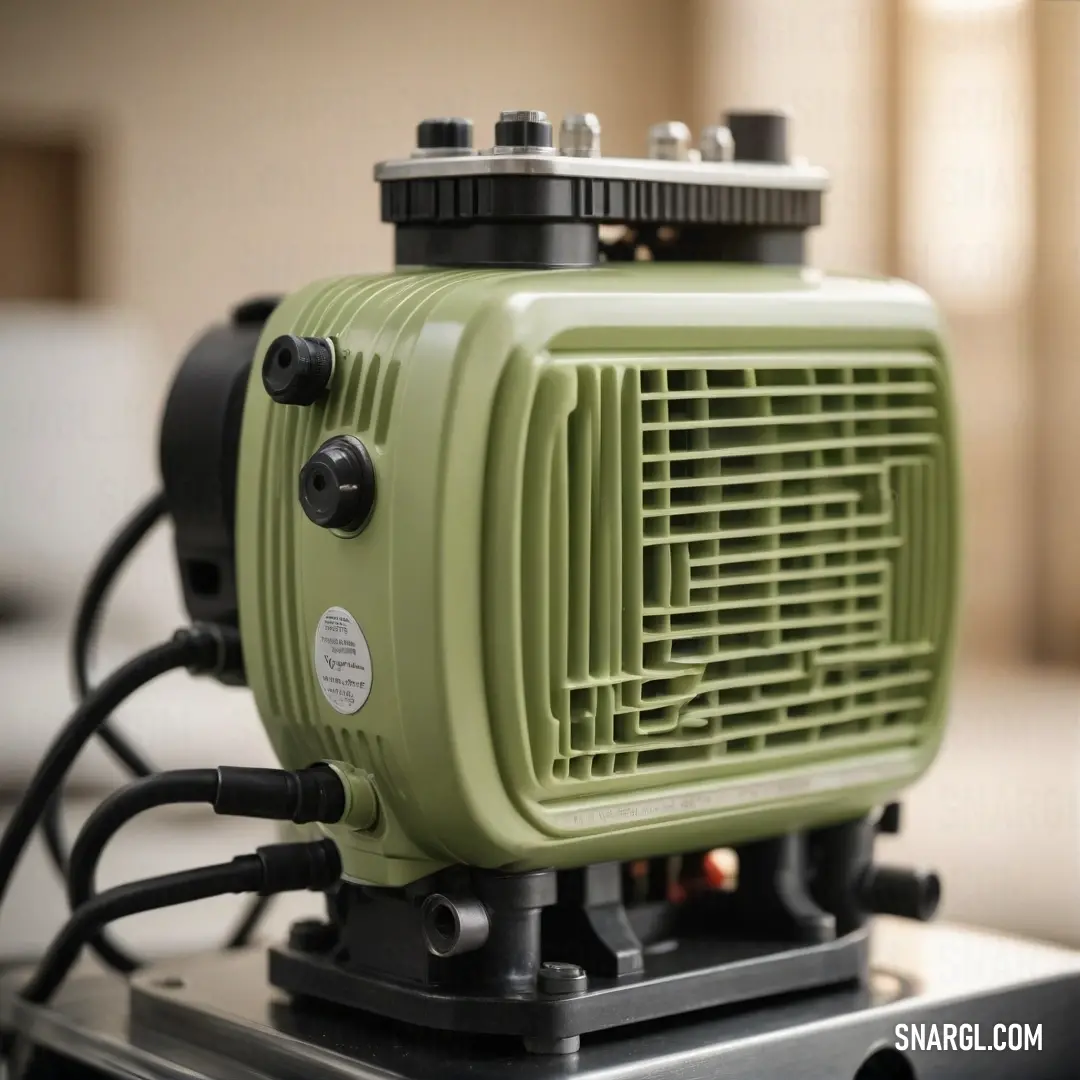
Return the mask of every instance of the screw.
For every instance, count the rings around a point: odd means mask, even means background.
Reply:
[[[689,128],[684,123],[672,121],[654,125],[649,129],[648,138],[649,157],[653,159],[666,160],[688,160],[690,147],[691,136]]]
[[[559,148],[566,155],[578,157],[591,157],[600,156],[600,144],[601,128],[597,115],[590,113],[568,114],[562,121],[560,132]]]
[[[713,162],[724,162],[733,160],[735,151],[734,141],[729,129],[722,125],[710,125],[703,129],[700,141],[700,151],[702,160]]]
[[[586,991],[588,979],[583,967],[575,964],[562,962],[543,962],[540,967],[538,975],[538,989],[543,993],[553,995],[567,995],[580,993]]]

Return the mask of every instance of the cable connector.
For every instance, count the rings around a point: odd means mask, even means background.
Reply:
[[[33,1003],[46,1003],[71,969],[84,945],[110,922],[133,915],[236,892],[256,892],[263,895],[291,890],[323,890],[335,884],[341,873],[340,856],[333,841],[326,839],[320,841],[268,845],[251,854],[237,857],[228,863],[193,869],[118,886],[91,898],[79,906],[53,941],[39,967],[21,992],[24,999]]]
[[[191,626],[178,630],[174,636],[174,641],[187,643],[192,651],[192,658],[186,668],[192,675],[212,675],[219,678],[230,677],[244,679],[244,661],[239,631],[235,627],[214,623],[196,623]]]
[[[269,895],[280,892],[306,890],[321,891],[329,888],[339,880],[342,868],[340,856],[336,843],[329,839],[313,842],[280,843],[256,848],[256,854],[263,866],[263,884],[258,890],[260,895]]]
[[[348,794],[341,777],[332,769],[324,765],[318,765],[293,772],[277,769],[265,769],[223,766],[217,769],[219,781],[213,807],[217,814],[265,818],[302,824],[316,822],[332,824],[341,820],[347,810]]]

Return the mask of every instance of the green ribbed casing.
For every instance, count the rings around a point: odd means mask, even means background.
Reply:
[[[450,863],[519,868],[574,865],[719,846],[855,816],[888,799],[927,768],[941,740],[956,603],[959,501],[950,378],[936,311],[923,292],[902,282],[843,279],[772,268],[639,263],[577,271],[426,271],[320,282],[289,297],[270,318],[259,350],[281,333],[332,338],[337,357],[329,396],[310,408],[273,404],[255,367],[244,410],[237,523],[241,626],[248,677],[276,754],[291,768],[329,758],[371,775],[381,810],[372,832],[333,827],[349,879],[400,885]],[[342,536],[312,525],[298,503],[298,470],[320,444],[334,434],[357,435],[373,456],[378,486],[375,514],[360,535]],[[328,608],[345,608],[361,627],[371,654],[370,695],[357,713],[340,714],[326,700],[313,671],[316,628]]]

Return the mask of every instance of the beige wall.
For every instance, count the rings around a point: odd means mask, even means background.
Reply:
[[[1080,665],[1080,197],[1080,4],[1038,3],[1034,11],[1037,53],[1036,86],[1038,106],[1036,192],[1038,258],[1035,265],[1035,377],[1042,390],[1037,399],[1036,430],[1038,513],[1034,515],[1037,617],[1035,633],[1040,658]]]
[[[463,0],[447,3],[356,0],[0,0],[0,117],[93,129],[100,150],[95,197],[99,221],[97,275],[101,296],[145,312],[158,332],[166,368],[191,335],[249,293],[289,288],[326,274],[390,268],[391,230],[380,224],[372,163],[409,151],[416,122],[426,115],[467,115],[477,123],[477,141],[490,143],[493,122],[501,108],[540,108],[556,119],[569,110],[592,110],[600,116],[608,150],[641,153],[648,124],[683,113],[683,5],[662,0],[548,0],[544,4]]]
[[[888,115],[888,0],[694,0],[694,60],[692,89],[695,120],[715,123],[723,107],[792,109],[792,152],[829,169],[831,180],[823,227],[811,234],[810,251],[815,264],[836,272],[879,273],[888,269],[889,206],[888,162],[890,134],[882,120]]]
[[[792,106],[794,152],[826,166],[834,177],[824,226],[810,240],[814,262],[836,271],[898,273],[925,285],[940,300],[951,328],[963,429],[967,500],[965,649],[998,660],[1029,657],[1043,630],[1043,656],[1080,656],[1080,498],[1069,462],[1080,461],[1080,383],[1077,230],[1080,4],[958,4],[927,0],[457,0],[24,0],[0,0],[0,120],[91,133],[98,151],[91,182],[95,294],[147,316],[159,342],[161,382],[189,337],[252,291],[288,289],[318,276],[390,267],[391,232],[379,220],[372,162],[407,152],[416,120],[429,114],[470,114],[484,143],[499,108],[590,109],[601,115],[607,152],[640,154],[649,123],[682,117],[697,127],[730,106]],[[1039,53],[1039,114],[1030,95]],[[1041,217],[1031,224],[1033,175]]]

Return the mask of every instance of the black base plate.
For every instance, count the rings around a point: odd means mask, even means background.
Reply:
[[[439,1030],[520,1036],[534,1052],[573,1052],[581,1034],[726,1005],[864,979],[868,968],[867,931],[862,929],[830,942],[796,946],[771,943],[725,942],[711,939],[673,941],[646,957],[644,973],[631,979],[590,976],[588,989],[573,996],[549,996],[530,988],[513,997],[452,992],[349,973],[326,959],[282,949],[270,950],[270,979],[274,985],[287,985],[295,993]]]

